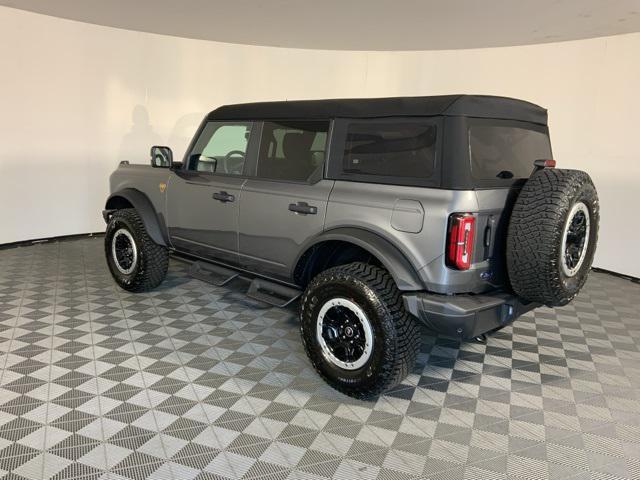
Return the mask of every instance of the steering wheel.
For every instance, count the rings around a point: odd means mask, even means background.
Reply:
[[[223,167],[224,173],[231,174],[242,174],[243,169],[244,165],[245,156],[245,152],[240,150],[232,150],[225,155],[223,163]],[[240,157],[234,159],[230,158],[235,155],[239,155]]]

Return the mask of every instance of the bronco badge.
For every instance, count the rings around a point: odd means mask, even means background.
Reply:
[[[161,193],[164,193],[165,190],[167,185],[165,182],[160,182],[159,185],[159,189]]]

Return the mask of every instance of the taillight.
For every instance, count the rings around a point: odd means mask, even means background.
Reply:
[[[449,229],[448,233],[446,259],[448,265],[460,270],[466,270],[470,268],[473,249],[473,245],[475,225],[475,218],[472,214],[466,213],[458,213],[450,215]]]
[[[555,168],[556,166],[556,160],[552,159],[539,159],[534,161],[534,163],[535,167],[540,168]]]

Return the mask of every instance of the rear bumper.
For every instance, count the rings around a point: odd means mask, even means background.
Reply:
[[[405,307],[407,311],[417,317],[429,328],[439,333],[465,339],[472,338],[510,323],[523,314],[541,305],[535,303],[525,304],[512,294],[505,292],[495,292],[488,294],[468,295],[470,294],[450,295],[434,294],[426,292],[411,292],[403,295]]]

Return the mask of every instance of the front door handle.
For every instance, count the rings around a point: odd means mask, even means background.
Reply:
[[[222,192],[217,192],[212,195],[212,198],[219,201],[223,202],[223,203],[236,201],[235,200],[235,196],[224,191],[220,191]]]
[[[302,214],[317,214],[317,207],[308,205],[306,202],[299,202],[296,204],[289,204],[288,210]]]

